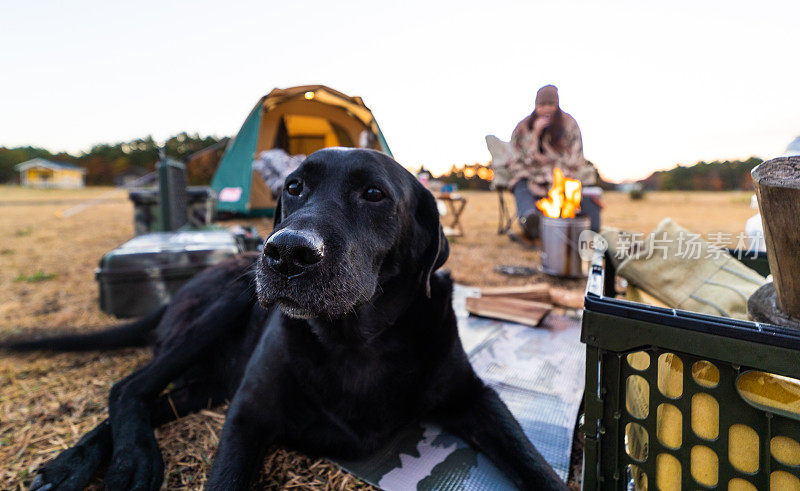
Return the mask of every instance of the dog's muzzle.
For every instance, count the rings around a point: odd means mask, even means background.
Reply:
[[[320,236],[313,232],[306,230],[282,229],[271,235],[264,245],[263,255],[264,265],[276,272],[288,278],[293,278],[301,275],[321,262],[324,256],[323,240]]]
[[[369,300],[375,292],[377,277],[369,272],[368,265],[362,264],[351,254],[344,253],[335,245],[327,247],[321,235],[312,229],[295,229],[287,227],[272,234],[265,243],[263,253],[260,258],[256,276],[256,291],[260,304],[265,307],[274,304],[280,307],[284,314],[296,318],[310,318],[314,317],[337,318],[343,317],[357,305]]]

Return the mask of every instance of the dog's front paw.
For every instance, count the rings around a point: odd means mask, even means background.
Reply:
[[[55,485],[45,478],[43,474],[38,474],[31,484],[30,491],[48,491],[54,489]]]
[[[123,447],[115,449],[104,483],[107,489],[112,490],[159,490],[163,481],[163,461],[155,439],[151,439],[147,445],[129,448]]]
[[[110,454],[110,430],[107,423],[101,423],[98,427],[88,433],[75,445],[62,452],[55,458],[39,469],[38,474],[31,484],[30,489],[34,491],[63,490],[82,490],[88,485],[96,470]]]
[[[87,486],[97,467],[83,457],[84,452],[78,451],[73,447],[62,452],[58,457],[41,468],[30,486],[30,491],[67,490],[82,490]]]

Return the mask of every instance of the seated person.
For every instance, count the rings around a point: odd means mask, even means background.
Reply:
[[[512,134],[511,143],[516,155],[507,163],[511,178],[509,184],[516,200],[518,220],[525,234],[531,239],[539,236],[539,212],[535,205],[536,201],[546,196],[552,185],[553,171],[556,166],[563,171],[566,177],[579,180],[585,186],[594,184],[596,179],[594,168],[587,163],[583,156],[581,133],[574,118],[560,109],[557,88],[550,84],[539,89],[536,96],[534,111],[519,123]],[[582,213],[590,217],[592,230],[599,231],[600,225],[600,206],[595,200],[584,197],[581,201]]]

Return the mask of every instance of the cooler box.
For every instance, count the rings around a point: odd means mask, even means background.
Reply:
[[[237,240],[235,235],[225,230],[150,233],[138,236],[103,256],[95,275],[99,286],[99,303],[103,311],[121,318],[142,316],[169,302],[171,296],[193,276],[204,269],[217,264],[242,252],[242,242]]]

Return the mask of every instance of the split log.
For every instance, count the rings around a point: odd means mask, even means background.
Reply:
[[[751,172],[754,183],[763,225],[770,269],[774,279],[774,284],[777,296],[777,305],[783,313],[800,320],[800,253],[800,188],[800,157],[787,157],[770,160],[759,165]]]
[[[516,298],[541,302],[548,302],[550,298],[550,286],[546,283],[535,284],[520,286],[486,287],[481,289],[481,297],[497,297]]]
[[[472,314],[491,318],[515,322],[522,324],[533,326],[538,326],[542,319],[551,309],[550,305],[544,303],[514,298],[496,297],[468,297],[466,300],[466,310]]]
[[[584,304],[584,295],[582,291],[576,290],[569,290],[565,288],[553,287],[546,283],[540,283],[520,286],[486,287],[481,289],[481,297],[491,297],[514,298],[546,303],[574,309],[582,309]]]
[[[584,306],[584,296],[583,292],[570,290],[563,288],[553,287],[549,289],[550,302],[553,304],[569,308],[578,309],[582,309]]]

